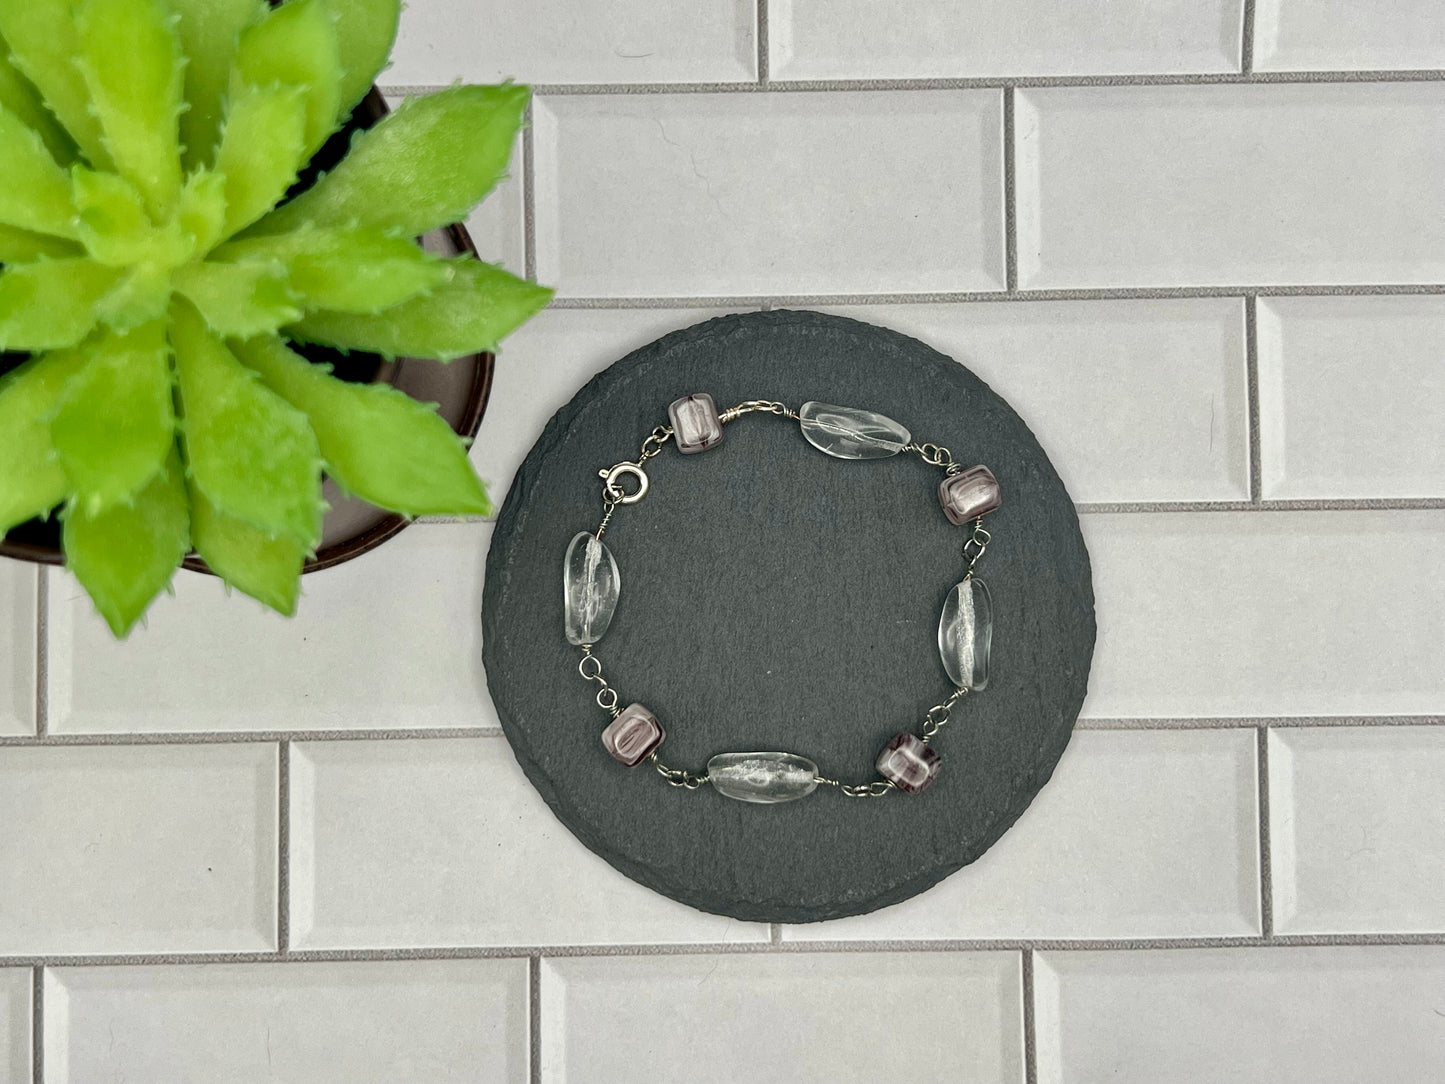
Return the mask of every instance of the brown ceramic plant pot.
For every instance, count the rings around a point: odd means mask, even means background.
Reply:
[[[425,359],[401,358],[388,362],[378,356],[354,351],[346,355],[324,347],[293,343],[295,349],[312,361],[334,365],[335,376],[355,382],[386,382],[419,401],[437,403],[440,414],[460,437],[475,437],[487,404],[495,357],[487,353],[464,356],[445,364]],[[315,556],[306,562],[302,572],[312,572],[344,562],[377,547],[408,526],[408,519],[344,495],[330,478],[323,482],[323,495],[330,507],[324,518],[322,539]],[[372,126],[390,111],[379,91],[374,86],[345,125],[316,155],[291,190],[291,196],[311,186],[319,174],[330,170],[345,156],[354,133]],[[0,556],[51,565],[64,564],[59,525],[54,516],[18,525],[0,540]],[[460,224],[428,233],[421,241],[428,250],[446,256],[477,256],[473,241]],[[184,561],[185,568],[210,573],[204,562],[193,554]],[[25,359],[0,356],[0,375]]]

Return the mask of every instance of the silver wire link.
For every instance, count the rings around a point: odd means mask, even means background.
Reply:
[[[719,415],[719,421],[725,423],[732,421],[745,414],[753,412],[764,412],[794,419],[798,418],[797,412],[780,402],[761,400],[750,400],[722,411]]]
[[[594,535],[600,542],[615,512],[618,502],[608,501],[604,495],[604,514],[600,523],[594,532]]]
[[[882,797],[896,789],[896,785],[889,781],[880,779],[865,784],[844,784],[837,780],[820,775],[817,778],[818,784],[836,787],[844,796],[852,798],[875,797]]]
[[[685,770],[668,767],[658,757],[655,750],[648,755],[648,759],[671,786],[684,788],[690,790],[696,790],[709,781],[705,773],[701,775],[696,775]]]
[[[643,441],[637,463],[642,465],[660,453],[667,441],[673,437],[674,431],[670,426],[660,425],[655,427],[650,435]]]
[[[940,703],[930,708],[925,717],[925,721],[920,736],[925,743],[931,740],[950,720],[952,708],[970,691],[967,687],[962,687],[955,690],[950,696]]]
[[[974,520],[971,535],[963,544],[962,551],[964,559],[968,562],[964,580],[972,578],[975,566],[984,554],[991,539],[991,533],[983,527],[983,517],[981,516]]]
[[[592,652],[591,645],[582,645],[583,656],[578,665],[578,672],[587,681],[596,683],[599,687],[596,697],[596,701],[599,707],[608,712],[615,718],[621,713],[617,691],[609,685],[602,674],[602,663]]]
[[[955,461],[951,452],[948,448],[931,442],[922,444],[916,443],[910,443],[904,450],[916,453],[928,464],[945,469],[945,475],[950,476],[960,472],[963,468],[962,464]]]

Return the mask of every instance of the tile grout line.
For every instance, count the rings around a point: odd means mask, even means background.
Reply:
[[[1245,349],[1249,487],[1250,502],[1257,505],[1262,503],[1262,461],[1260,405],[1258,367],[1257,295],[1249,294],[1244,298],[1245,312]]]
[[[757,83],[759,87],[767,87],[771,84],[770,65],[770,33],[768,0],[756,0],[756,27],[757,53],[756,57]]]
[[[1037,1059],[1034,954],[1033,950],[1026,948],[1022,950],[1022,978],[1023,1044],[1025,1084],[1037,1084],[1038,1074]]]
[[[278,744],[277,890],[277,940],[278,952],[283,956],[289,953],[290,899],[290,763],[291,739],[283,739]]]
[[[673,94],[783,93],[969,90],[997,90],[1008,84],[1025,88],[1122,88],[1144,86],[1173,86],[1439,82],[1445,80],[1445,69],[1363,69],[1359,70],[1194,72],[1106,75],[1031,76],[1017,73],[970,77],[872,78],[796,80],[750,80],[655,83],[531,83],[534,94],[554,97],[611,95],[616,96],[649,96]],[[432,94],[447,88],[448,84],[399,84],[380,87],[382,94],[393,97]]]
[[[32,1084],[45,1084],[44,1057],[44,987],[45,965],[37,965],[33,968],[32,979],[32,1016],[31,1039]]]
[[[277,731],[147,732],[48,734],[43,737],[9,736],[0,737],[0,746],[29,746],[170,745],[341,741],[480,739],[501,739],[504,735],[501,728],[449,727],[411,729],[338,731]]]
[[[1254,75],[1254,48],[1256,0],[1243,0],[1240,50],[1241,70],[1241,75]]]
[[[503,739],[502,730],[461,727],[440,727],[403,731],[229,731],[174,733],[124,733],[47,735],[43,737],[13,736],[0,737],[0,747],[39,748],[166,745],[213,745],[339,741],[383,741]],[[1445,726],[1445,715],[1384,715],[1376,716],[1254,716],[1228,717],[1191,716],[1078,718],[1077,729],[1102,730],[1253,729],[1265,724],[1276,728],[1339,727]]]
[[[541,959],[540,955],[535,954],[528,956],[529,1035],[529,1084],[542,1084],[541,1052],[542,1048],[541,1035],[541,978],[540,971]]]
[[[1078,514],[1196,512],[1200,513],[1237,512],[1403,511],[1445,509],[1445,497],[1423,498],[1379,498],[1235,501],[1080,502],[1075,505]]]
[[[1445,726],[1445,716],[1435,715],[1415,716],[1359,716],[1233,717],[1081,718],[1076,721],[1075,730],[1119,731],[1128,730],[1235,729],[1248,730],[1263,727],[1290,729],[1307,728],[1355,728],[1421,726]]]
[[[1003,143],[1003,172],[1005,288],[1009,294],[1017,294],[1018,286],[1017,216],[1015,149],[1015,102],[1016,92],[1013,86],[1004,86],[1002,99]]]
[[[522,134],[522,173],[524,277],[535,282],[537,274],[536,263],[535,163],[533,127],[536,96],[529,99]]]
[[[37,738],[45,738],[49,733],[48,704],[48,634],[49,578],[48,571],[44,566],[37,568],[36,606],[35,709],[35,729]]]
[[[61,749],[78,746],[210,746],[305,741],[442,741],[504,739],[503,731],[496,727],[430,727],[421,730],[225,730],[167,733],[51,734],[41,737],[0,737],[0,746],[21,749]],[[1080,718],[1074,725],[1084,730],[1249,730],[1261,726],[1286,727],[1445,727],[1445,715],[1160,715],[1156,717],[1102,717]]]
[[[920,291],[916,292],[733,294],[650,296],[563,296],[552,300],[551,309],[650,309],[728,307],[750,307],[770,300],[777,305],[828,306],[1083,301],[1170,300],[1221,298],[1237,299],[1251,294],[1261,297],[1347,297],[1424,296],[1445,294],[1445,283],[1313,284],[1178,286],[1135,286],[1020,289],[1012,293],[1003,289],[966,291]]]
[[[1266,724],[1257,729],[1258,842],[1259,850],[1260,902],[1261,933],[1265,940],[1272,940],[1274,935],[1271,844],[1271,832],[1268,743],[1270,727]]]
[[[287,953],[253,951],[87,955],[52,954],[0,956],[0,967],[44,968],[183,966],[226,964],[305,964],[548,958],[600,958],[770,954],[812,955],[850,953],[939,954],[993,952],[1139,952],[1197,950],[1445,946],[1445,930],[1426,933],[1224,935],[1148,938],[1008,938],[785,941],[776,945],[766,941],[615,944],[465,946],[420,948],[295,950]]]

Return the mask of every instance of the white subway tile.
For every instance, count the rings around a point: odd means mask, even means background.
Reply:
[[[1445,68],[1445,9],[1435,0],[1377,0],[1367,5],[1347,0],[1258,0],[1255,11],[1254,67],[1260,71],[1428,69]]]
[[[769,11],[770,74],[777,79],[980,77],[1004,75],[1077,75],[1233,71],[1239,68],[1242,16],[1242,0],[1100,0],[1062,5],[1051,0],[1017,0],[1005,5],[982,0],[894,0],[885,4],[872,0],[771,0]]]
[[[768,928],[697,911],[636,885],[584,847],[551,813],[521,771],[501,735],[477,739],[307,743],[293,746],[291,785],[291,944],[305,949],[681,942],[765,941]]]
[[[35,732],[36,632],[37,567],[23,562],[0,559],[0,735],[29,735]]]
[[[542,312],[505,342],[499,355],[485,419],[472,449],[472,459],[499,507],[518,468],[552,416],[593,376],[633,350],[671,332],[735,310],[707,309],[634,308],[630,309],[553,309]]]
[[[32,1084],[31,1058],[32,1008],[32,971],[27,968],[0,968],[0,1084]]]
[[[1338,727],[1276,730],[1270,734],[1271,853],[1275,929],[1285,933],[1411,933],[1445,931],[1445,787],[1445,726]]]
[[[631,1084],[635,1081],[685,1078],[696,1084],[733,1084],[745,1080],[817,1084],[838,1081],[906,1080],[911,1084],[960,1081],[1019,1082],[1023,1080],[1020,961],[1017,953],[860,954],[764,954],[543,959],[541,991],[542,1080],[548,1084]]]
[[[28,747],[0,749],[0,824],[5,825],[0,864],[6,890],[0,893],[0,955],[232,951],[265,950],[276,947],[277,750],[270,744],[223,745]]]
[[[89,1084],[100,1081],[295,1081],[310,1084],[466,1084],[526,1080],[528,1056],[527,964],[525,960],[477,960],[64,968],[47,971],[44,1024],[46,1080],[52,1084]]]
[[[538,278],[566,295],[676,297],[810,292],[839,293],[1000,289],[1003,284],[1001,98],[996,90],[954,91],[543,97],[534,104]]]
[[[481,579],[491,525],[475,523],[415,525],[358,559],[306,576],[296,617],[286,620],[240,594],[228,594],[217,578],[182,571],[176,576],[174,597],[163,596],[151,607],[147,627],[136,629],[125,642],[115,642],[75,581],[66,574],[54,578],[50,598],[49,712],[52,732],[161,732],[311,729],[354,729],[495,725],[479,659]]]
[[[1339,84],[1208,85],[1036,88],[1017,91],[1017,230],[1020,286],[1032,288],[1225,285],[1431,283],[1445,278],[1445,191],[1437,181],[1445,166],[1445,83],[1343,83]]]
[[[1445,511],[1425,511],[1283,512],[1107,514],[1082,517],[1092,563],[1099,636],[1083,714],[1092,717],[1328,716],[1445,713],[1445,584],[1438,572],[1445,563]]]
[[[920,896],[866,916],[784,928],[786,939],[1128,938],[1249,935],[1260,932],[1255,744],[1254,731],[1085,731],[1076,732],[1053,777],[1018,821],[983,857]]]
[[[911,334],[964,364],[1012,404],[1040,440],[1076,502],[1248,499],[1248,442],[1242,302],[1235,298],[1151,301],[1027,302],[853,306],[829,310]]]
[[[1442,1062],[1442,989],[1445,985],[1445,947],[1365,947],[1155,950],[1108,952],[1047,952],[1035,958],[1036,1029],[1039,1084],[1106,1081],[1110,1084],[1212,1084],[1224,1081],[1268,1081],[1272,1084],[1356,1084],[1360,1081],[1438,1081]]]
[[[1257,312],[1262,481],[1264,498],[1445,497],[1445,443],[1439,439],[1439,421],[1445,414],[1445,374],[1440,345],[1445,339],[1445,298],[1434,296],[1298,297],[1260,299]]]
[[[514,152],[509,174],[469,216],[465,225],[481,259],[489,263],[499,264],[518,276],[525,276],[525,222],[523,198],[523,159],[520,139]]]
[[[467,0],[412,0],[405,8],[391,66],[380,79],[384,85],[448,84],[457,79],[472,82],[497,82],[507,79],[545,83],[639,83],[752,80],[756,78],[756,0],[672,0],[664,5],[640,0],[492,0],[484,5]]]

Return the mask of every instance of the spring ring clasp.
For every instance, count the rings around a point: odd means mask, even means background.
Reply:
[[[604,498],[608,503],[635,504],[645,496],[649,488],[649,480],[647,474],[639,463],[624,461],[612,467],[599,470],[599,477],[604,479]],[[620,478],[625,475],[631,475],[637,480],[638,488],[632,493],[625,492],[618,483]]]

